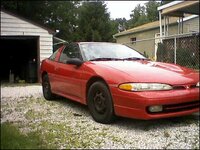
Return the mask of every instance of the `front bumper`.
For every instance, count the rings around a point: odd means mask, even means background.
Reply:
[[[112,95],[114,105],[115,115],[131,118],[143,119],[145,120],[163,118],[179,116],[188,115],[197,112],[199,112],[199,106],[200,102],[199,97],[199,88],[194,88],[178,90],[160,91],[137,92],[133,92],[125,91],[121,90],[116,87],[110,87],[110,88]],[[163,106],[163,110],[162,112],[152,113],[148,111],[148,107],[150,106],[154,106],[155,105],[161,105]]]

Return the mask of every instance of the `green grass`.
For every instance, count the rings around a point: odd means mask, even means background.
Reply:
[[[22,134],[17,127],[13,125],[10,123],[6,122],[6,123],[1,124],[1,149],[38,149],[43,147],[41,139],[40,139],[38,134],[35,132],[30,133],[26,135]]]

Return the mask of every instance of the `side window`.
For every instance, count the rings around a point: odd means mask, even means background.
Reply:
[[[59,49],[55,51],[49,58],[49,59],[54,61],[58,52]]]
[[[68,45],[67,45],[62,52],[60,57],[59,61],[63,63],[66,63],[67,60],[71,58],[77,58],[82,59],[81,54],[80,56],[80,51],[77,44],[72,43]]]

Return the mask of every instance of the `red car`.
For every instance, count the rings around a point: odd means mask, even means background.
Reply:
[[[56,95],[62,96],[81,103],[87,105],[94,120],[101,123],[111,123],[116,116],[121,116],[146,120],[186,115],[191,114],[195,112],[199,112],[199,73],[191,69],[179,66],[179,65],[151,61],[136,51],[124,45],[114,43],[88,42],[82,42],[78,43],[70,43],[66,44],[53,53],[49,58],[42,61],[41,68],[41,75],[44,99],[51,100]]]

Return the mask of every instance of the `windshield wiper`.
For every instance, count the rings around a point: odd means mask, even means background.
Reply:
[[[151,59],[143,58],[133,57],[129,57],[127,58],[122,59],[125,60],[149,60]]]
[[[110,61],[123,60],[121,61],[128,60],[149,60],[151,59],[143,58],[133,57],[129,57],[127,58],[122,58],[124,59],[120,58],[97,58],[89,60],[91,61]]]
[[[97,58],[89,60],[92,61],[109,61],[118,60],[122,60],[124,59],[116,58]]]

